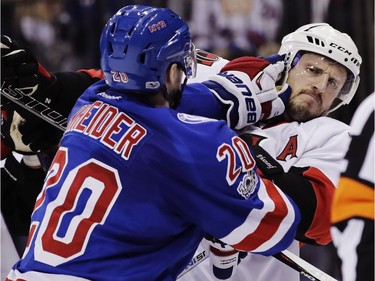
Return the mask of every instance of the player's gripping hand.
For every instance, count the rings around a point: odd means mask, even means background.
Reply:
[[[61,134],[47,133],[49,131],[38,122],[31,122],[27,121],[17,112],[11,109],[7,109],[3,107],[1,111],[1,144],[4,149],[1,153],[2,160],[9,151],[15,151],[24,155],[30,155],[41,151],[45,151],[51,148],[53,144],[57,144],[61,138]]]
[[[32,150],[31,150],[29,145],[24,143],[22,140],[22,135],[19,130],[19,126],[22,125],[25,121],[18,113],[10,109],[6,109],[2,108],[1,113],[1,139],[2,147],[9,148],[5,151],[15,151],[19,152],[23,154],[32,154]],[[6,158],[4,156],[2,151],[2,158]]]
[[[283,56],[277,55],[259,58],[257,57],[243,57],[235,59],[230,62],[222,68],[222,72],[240,71],[247,74],[252,82],[248,85],[252,91],[252,94],[255,94],[257,99],[261,105],[261,115],[259,120],[265,120],[282,114],[285,110],[285,106],[291,94],[291,89],[289,85],[285,84],[281,87],[276,86],[277,81],[281,78],[285,68],[284,60]]]
[[[205,235],[205,240],[209,246],[210,256],[210,266],[212,271],[216,278],[221,279],[219,280],[224,280],[228,279],[235,274],[237,267],[241,260],[247,256],[247,253],[235,250],[235,249],[216,238],[209,235]]]
[[[50,104],[54,97],[53,92],[48,90],[56,81],[56,77],[50,73],[41,65],[38,62],[32,53],[20,47],[18,43],[5,35],[1,35],[1,89],[18,89],[27,95],[32,95],[32,97],[46,104]],[[22,115],[27,115],[28,113],[24,114]]]
[[[57,98],[59,92],[56,88],[57,82],[56,76],[50,73],[42,66],[38,62],[32,53],[25,49],[20,47],[18,43],[7,36],[1,35],[1,90],[14,93],[21,93],[45,104],[49,108]],[[30,112],[14,103],[11,99],[7,99],[2,95],[1,103],[2,107],[2,115],[4,126],[1,127],[2,144],[5,148],[4,142],[8,148],[23,154],[33,153],[53,147],[57,144],[63,133],[51,126]],[[6,121],[4,115],[7,117]]]
[[[208,85],[219,100],[224,104],[228,105],[227,117],[227,121],[230,127],[239,130],[260,120],[265,120],[282,114],[285,110],[285,105],[288,100],[291,93],[291,87],[286,83],[282,88],[276,87],[276,83],[280,78],[284,70],[284,62],[282,56],[276,55],[268,59],[244,56],[233,60],[224,66],[219,74],[210,78],[210,80],[216,83],[216,86],[212,83]]]

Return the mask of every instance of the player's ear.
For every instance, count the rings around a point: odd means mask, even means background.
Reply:
[[[183,73],[181,68],[176,63],[172,63],[174,64],[171,64],[167,71],[167,83],[169,83],[173,86],[178,88],[181,83],[182,79],[182,75]]]

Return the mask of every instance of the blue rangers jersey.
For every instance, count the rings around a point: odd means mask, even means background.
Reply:
[[[28,244],[22,259],[14,265],[6,280],[102,280],[174,280],[189,262],[206,232],[239,250],[270,255],[285,249],[293,240],[300,217],[297,206],[269,180],[262,181],[256,173],[255,162],[246,143],[227,127],[225,122],[181,113],[169,108],[155,108],[135,95],[113,92],[102,80],[87,90],[77,102],[69,118],[69,122],[60,147],[48,172],[42,191],[37,199],[32,217]]]

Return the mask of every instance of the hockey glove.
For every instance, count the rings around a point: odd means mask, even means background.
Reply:
[[[7,36],[3,35],[1,37],[1,90],[9,93],[21,93],[26,96],[30,97],[44,103],[48,108],[58,94],[53,88],[57,81],[55,76],[47,71],[38,62],[32,53],[20,47],[18,43]],[[23,154],[34,153],[41,150],[55,145],[63,134],[27,110],[8,99],[2,96],[2,115],[5,126],[1,128],[2,141],[8,146],[14,150]]]
[[[17,89],[21,91],[26,95],[30,96],[48,105],[53,99],[53,94],[47,90],[56,82],[56,77],[50,73],[41,65],[38,62],[32,53],[20,47],[18,43],[7,36],[3,35],[1,37],[1,89]]]
[[[235,274],[237,267],[241,260],[247,256],[247,253],[238,251],[214,237],[207,235],[205,238],[208,243],[210,247],[210,266],[216,278],[223,280],[228,279]]]
[[[33,98],[51,108],[61,114],[62,116],[67,117],[74,105],[78,97],[91,85],[103,78],[101,70],[90,69],[84,70],[80,70],[76,72],[58,72],[50,73],[39,63],[33,54],[29,51],[20,47],[18,43],[7,36],[3,35],[1,37],[1,89],[13,91],[16,89],[24,94]],[[30,113],[20,108],[14,108],[28,121]]]
[[[12,109],[4,109],[4,106],[1,111],[1,137],[2,147],[5,147],[4,155],[2,154],[2,158],[6,157],[5,153],[10,150],[26,155],[33,154],[40,151],[46,151],[57,144],[62,136],[62,132],[57,134],[55,130],[51,132],[39,122],[30,122],[25,120],[22,116]]]
[[[41,110],[48,108],[52,109],[49,116],[58,117],[55,121],[64,121],[77,99],[84,91],[88,87],[97,81],[101,78],[101,72],[92,70],[73,72],[60,72],[52,74],[45,70],[37,61],[33,54],[22,48],[13,40],[7,36],[1,35],[1,90],[11,92],[17,99],[26,97],[28,102],[33,99],[42,103],[37,106],[31,101],[36,113],[42,115]],[[7,144],[21,153],[28,153],[28,148],[33,152],[37,152],[55,147],[62,135],[61,131],[45,121],[26,110],[13,102],[10,99],[2,98],[2,109],[10,110],[14,110],[28,122],[19,122],[15,124],[17,118],[9,121],[9,126],[2,129],[2,135],[9,136]],[[11,128],[10,124],[16,127],[22,137],[16,140],[12,137],[14,132],[5,132],[6,128]],[[21,141],[27,148],[23,147],[19,147],[17,141]],[[9,117],[13,118],[14,111],[7,113]]]
[[[21,153],[26,154],[31,154],[32,152],[29,146],[22,142],[22,135],[19,131],[19,126],[24,123],[25,120],[16,112],[13,110],[6,110],[2,109],[1,112],[2,117],[1,128],[1,134],[2,142],[9,148],[13,151],[14,150]]]
[[[284,70],[284,62],[282,56],[273,57],[272,63],[265,59],[253,57],[243,57],[233,60],[223,67],[220,73],[210,78],[212,82],[205,83],[222,103],[227,105],[227,122],[230,127],[239,130],[244,128],[261,120],[265,120],[282,114],[285,109],[285,105],[288,100],[291,93],[291,89],[289,85],[285,84],[282,88],[277,88],[276,83],[281,76]]]

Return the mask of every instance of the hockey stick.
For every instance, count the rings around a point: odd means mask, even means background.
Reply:
[[[306,261],[287,250],[281,252],[272,256],[275,258],[297,271],[304,276],[310,280],[315,281],[338,281],[326,273],[307,262]],[[177,279],[178,279],[209,257],[209,253],[205,250],[193,257],[191,261],[185,269],[178,275]]]
[[[299,257],[287,250],[285,250],[281,252],[274,255],[272,256],[292,268],[299,272],[300,274],[304,276],[310,280],[317,281],[337,281],[337,280],[321,270]]]
[[[52,109],[43,103],[30,96],[27,95],[18,88],[13,88],[9,87],[4,89],[2,84],[1,91],[1,95],[7,98],[12,102],[23,108],[37,117],[43,120],[64,132],[66,128],[67,124],[67,118],[63,117],[60,113]]]
[[[205,250],[203,250],[203,251],[193,257],[192,259],[182,272],[178,275],[177,279],[178,279],[202,262],[209,257],[209,252]]]
[[[26,94],[21,90],[17,88],[13,89],[10,85],[6,88],[3,88],[4,83],[1,87],[1,95],[17,105],[28,111],[30,113],[48,123],[63,132],[66,130],[67,122],[67,118],[63,117],[60,113],[52,109],[43,103],[30,96]],[[46,173],[53,159],[54,153],[46,151],[44,152],[38,152],[36,153],[43,168]]]

